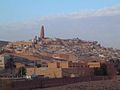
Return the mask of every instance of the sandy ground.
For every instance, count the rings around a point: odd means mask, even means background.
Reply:
[[[120,80],[103,80],[101,81],[92,81],[88,82],[76,83],[63,86],[55,87],[40,89],[35,89],[38,90],[120,90]]]

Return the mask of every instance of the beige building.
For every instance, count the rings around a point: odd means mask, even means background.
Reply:
[[[77,59],[76,56],[72,55],[74,54],[66,53],[55,53],[57,54],[53,54],[52,57],[54,58],[58,58],[63,59],[69,61],[75,61]]]
[[[82,64],[75,62],[68,61],[70,62],[66,61],[61,61],[63,62],[50,62],[48,63],[48,67],[44,67],[43,69],[43,67],[39,68],[27,68],[27,74],[28,76],[34,74],[40,75],[44,75],[45,77],[54,78],[70,77],[74,77],[87,76],[93,76],[94,74],[94,73],[93,69],[91,69]]]
[[[100,62],[88,62],[87,64],[89,68],[100,68],[101,64],[100,66]]]
[[[32,46],[32,42],[30,41],[17,41],[19,42],[15,42],[14,41],[13,46]]]
[[[42,68],[27,68],[27,76],[31,76],[33,74],[40,75],[44,75],[44,77],[55,78],[70,77],[74,77],[89,76],[93,76],[94,74],[94,73],[93,69],[85,68],[49,68],[46,67]]]
[[[5,63],[4,56],[0,56],[0,68],[5,68]]]
[[[89,67],[85,64],[87,63],[74,62],[70,61],[62,61],[60,62],[48,62],[48,68],[82,68]]]
[[[0,55],[0,68],[3,68],[3,70],[6,66],[6,64],[10,56],[8,55]]]
[[[25,64],[20,63],[16,62],[15,64],[17,69],[22,68],[20,67],[25,67]]]

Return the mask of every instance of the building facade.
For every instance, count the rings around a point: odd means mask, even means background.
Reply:
[[[49,68],[46,67],[42,68],[27,68],[26,71],[27,69],[27,74],[25,75],[30,76],[34,74],[39,75],[43,75],[44,77],[55,78],[71,77],[80,77],[87,76],[85,77],[89,76],[93,76],[94,74],[94,73],[93,69],[85,68]]]
[[[11,57],[9,55],[0,55],[0,68],[5,69],[6,67],[6,63],[7,65],[8,59]]]

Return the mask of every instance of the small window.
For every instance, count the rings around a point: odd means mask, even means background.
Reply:
[[[0,60],[1,63],[3,61],[1,60]]]

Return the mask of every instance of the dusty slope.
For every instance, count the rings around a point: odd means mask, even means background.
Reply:
[[[101,81],[95,81],[85,82],[72,84],[58,87],[47,88],[43,89],[36,89],[39,90],[120,90],[120,81],[118,80],[108,80],[104,81],[105,80]]]

